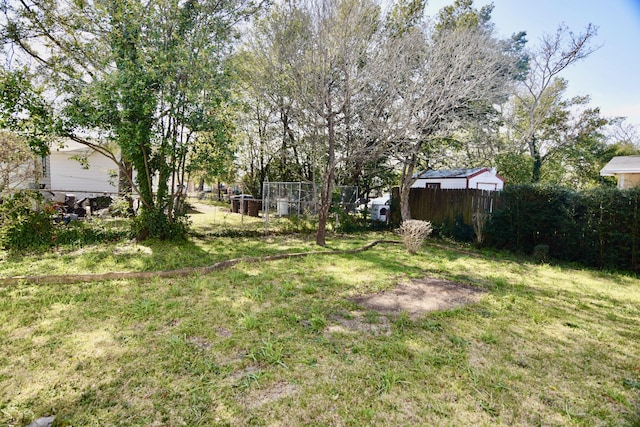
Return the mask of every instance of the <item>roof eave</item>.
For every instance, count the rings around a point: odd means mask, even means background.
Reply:
[[[600,171],[600,174],[604,176],[613,176],[616,174],[640,174],[640,169],[604,169]],[[603,175],[603,174],[607,174],[608,175]]]

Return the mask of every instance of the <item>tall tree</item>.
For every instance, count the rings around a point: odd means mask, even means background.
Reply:
[[[386,19],[385,26],[385,30],[388,36],[397,37],[404,35],[405,33],[414,29],[422,23],[427,2],[426,0],[397,0],[393,5]]]
[[[540,130],[553,114],[553,106],[544,104],[545,99],[554,98],[547,93],[557,90],[558,85],[563,85],[558,79],[560,73],[571,65],[587,57],[597,49],[590,45],[597,33],[597,28],[590,23],[581,34],[575,34],[564,26],[559,26],[555,34],[543,36],[539,46],[529,52],[529,71],[525,79],[521,81],[522,90],[517,92],[518,101],[526,112],[527,118],[526,129],[521,133],[521,138],[526,144],[533,160],[531,178],[533,182],[538,182],[541,177],[541,171],[543,163],[543,153],[540,146],[539,134]]]
[[[503,137],[507,143],[502,149],[500,159],[520,159],[520,180],[527,182],[532,182],[531,173],[535,160],[531,153],[531,139],[536,140],[536,149],[538,153],[539,174],[538,181],[545,180],[543,175],[545,163],[551,160],[555,153],[572,141],[567,137],[572,126],[572,111],[584,107],[588,101],[588,97],[575,97],[569,100],[564,97],[567,87],[567,81],[561,78],[556,78],[536,101],[537,106],[532,119],[530,105],[534,102],[532,97],[521,94],[505,104],[503,111],[503,117],[507,125],[504,130]],[[530,120],[534,121],[533,127]],[[528,135],[534,135],[530,139]]]
[[[48,90],[59,94],[59,134],[89,146],[112,158],[118,165],[124,177],[130,177],[131,164],[137,173],[137,178],[129,183],[137,192],[142,203],[140,238],[153,233],[163,238],[165,228],[157,224],[166,224],[170,229],[179,211],[187,154],[195,132],[215,130],[220,120],[217,114],[226,97],[224,60],[233,37],[233,26],[237,21],[255,10],[260,4],[250,0],[236,0],[224,2],[201,2],[197,0],[97,0],[81,2],[7,2],[3,10],[7,29],[4,41],[35,60]],[[119,154],[109,150],[104,143],[114,139],[118,143]]]
[[[602,116],[598,108],[587,108],[580,112],[573,114],[567,118],[567,125],[558,127],[562,129],[562,134],[558,137],[559,144],[544,154],[543,158],[544,162],[541,175],[548,182],[560,185],[569,185],[577,189],[584,189],[601,184],[603,181],[599,174],[600,169],[611,159],[606,155],[610,151],[605,131],[612,121]]]
[[[343,120],[353,97],[357,96],[365,85],[363,69],[378,23],[379,7],[370,0],[316,0],[308,2],[309,25],[303,29],[300,39],[300,53],[287,59],[291,77],[296,89],[295,96],[310,114],[309,119],[313,132],[311,136],[315,145],[322,148],[318,153],[324,153],[320,193],[319,214],[319,222],[316,238],[316,245],[325,246],[326,229],[334,185],[337,161],[336,154],[338,143],[337,127]]]
[[[304,32],[310,19],[307,13],[300,7],[290,2],[273,6],[271,10],[255,23],[247,35],[242,50],[236,59],[239,64],[239,90],[245,106],[245,112],[241,126],[245,130],[244,135],[247,148],[244,156],[250,169],[245,176],[256,190],[261,188],[261,184],[268,177],[272,181],[313,181],[315,169],[314,161],[317,157],[310,146],[303,144],[305,112],[299,101],[294,95],[296,85],[291,76],[289,61],[301,52],[302,47],[306,45]]]
[[[483,13],[471,10],[481,20],[470,22],[466,19],[448,18],[461,8],[466,12],[460,16],[466,16],[468,5],[462,1],[456,8],[444,12],[437,26],[433,29],[422,25],[409,26],[407,31],[393,33],[378,51],[379,55],[376,59],[385,93],[385,102],[377,129],[385,135],[389,155],[401,165],[400,205],[403,220],[410,219],[409,194],[418,167],[428,167],[431,160],[445,149],[453,131],[469,120],[478,120],[490,113],[493,105],[503,99],[516,71],[516,62],[508,53],[504,42],[494,37],[492,29]]]

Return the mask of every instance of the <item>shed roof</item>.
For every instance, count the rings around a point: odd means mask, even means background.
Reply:
[[[489,171],[489,168],[483,167],[477,167],[475,168],[463,168],[457,169],[435,170],[429,170],[425,172],[419,173],[417,177],[419,179],[433,179],[456,178],[468,178],[478,174],[485,171]]]
[[[640,156],[616,156],[611,159],[600,171],[600,176],[615,176],[616,174],[629,173],[640,173]]]

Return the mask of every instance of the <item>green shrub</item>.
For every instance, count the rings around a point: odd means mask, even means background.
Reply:
[[[20,191],[3,199],[0,205],[0,244],[4,249],[18,250],[32,249],[51,246],[54,234],[54,225],[52,215],[54,211],[52,207],[45,203],[41,194],[34,191]]]
[[[317,229],[317,219],[312,219],[305,215],[299,216],[295,214],[290,214],[287,221],[283,223],[282,232],[287,233],[300,233],[307,234],[314,233]]]
[[[137,239],[142,240],[148,238],[152,238],[162,240],[182,240],[186,239],[189,231],[190,221],[186,215],[182,215],[169,218],[162,210],[156,209],[151,210],[145,209],[132,221],[132,230],[133,234]]]
[[[133,211],[131,207],[131,199],[126,196],[122,196],[124,197],[119,197],[114,200],[109,207],[109,211],[113,217],[122,217],[124,218],[132,216]]]
[[[545,244],[539,244],[534,247],[533,253],[533,257],[537,262],[542,263],[548,261],[549,255],[549,246]]]
[[[366,212],[356,213],[350,213],[340,208],[334,215],[336,222],[335,230],[344,233],[351,233],[370,230],[374,227],[387,229],[390,227],[387,223],[379,221],[371,221]]]
[[[464,220],[461,215],[457,215],[453,226],[451,230],[451,237],[458,241],[465,242],[470,242],[474,240],[475,236],[474,229],[472,225],[465,224]]]
[[[579,237],[581,245],[580,249],[583,254],[583,260],[585,264],[606,268],[640,270],[640,189],[619,190],[614,188],[600,188],[583,193],[582,202],[580,209],[580,220],[583,224],[582,233]]]
[[[579,234],[580,224],[576,222],[575,214],[579,201],[579,194],[572,190],[550,186],[530,185],[507,186],[500,196],[500,206],[494,213],[487,226],[487,232],[492,246],[503,248],[522,253],[532,254],[535,246],[542,244],[549,246],[549,252],[562,259],[576,260],[578,256],[576,235]]]
[[[129,236],[130,232],[127,228],[110,225],[106,221],[98,219],[93,219],[89,221],[72,221],[66,225],[59,224],[55,229],[55,243],[59,245],[63,245],[82,246],[91,244],[115,241]]]

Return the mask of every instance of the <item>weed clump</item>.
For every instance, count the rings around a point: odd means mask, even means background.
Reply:
[[[433,229],[430,221],[414,220],[407,220],[402,223],[399,229],[404,244],[407,250],[411,254],[416,254],[424,242],[424,241],[431,233]]]

